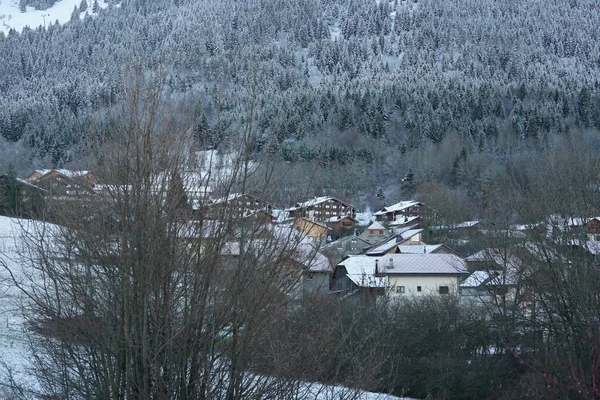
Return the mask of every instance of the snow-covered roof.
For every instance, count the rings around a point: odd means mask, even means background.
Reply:
[[[493,262],[498,265],[502,265],[506,263],[519,263],[518,259],[513,255],[511,251],[507,249],[495,248],[486,248],[467,257],[465,261],[474,262]]]
[[[399,244],[399,235],[394,235],[378,243],[372,248],[365,253],[370,256],[379,255],[388,252]]]
[[[443,225],[433,226],[432,225],[431,230],[442,230],[463,229],[467,229],[475,226],[481,222],[478,220],[472,220],[470,221],[466,221],[458,223]]]
[[[34,188],[41,191],[46,192],[46,190],[26,180],[20,178],[16,178],[17,182],[19,182],[19,183],[29,187]]]
[[[401,254],[426,254],[431,253],[440,248],[444,246],[443,244],[423,245],[419,244],[409,244],[405,245],[398,245],[398,248]]]
[[[315,249],[310,243],[300,243],[294,250],[292,258],[296,261],[304,266],[308,271],[315,272],[331,272],[333,269],[327,257],[326,257]]]
[[[496,277],[500,272],[495,270],[490,270],[488,271],[475,271],[464,280],[460,285],[461,288],[476,288]]]
[[[385,277],[375,277],[375,259],[371,257],[359,256],[351,256],[338,264],[339,266],[344,266],[347,272],[347,277],[359,287],[368,288],[386,288],[386,281]]]
[[[375,230],[379,230],[383,229],[387,230],[383,225],[376,221],[374,221],[365,229]]]
[[[302,218],[297,218],[296,221],[306,221],[310,223],[321,227],[327,230],[332,230],[331,228],[317,221],[310,219],[306,217],[300,217]]]
[[[467,273],[466,265],[463,259],[453,254],[433,254],[387,254],[378,259],[378,265],[379,273],[384,274],[428,274],[455,275]],[[373,260],[373,256],[368,258]]]
[[[377,258],[363,255],[351,256],[339,263],[338,266],[342,266],[346,269],[348,278],[352,280],[358,287],[386,287],[386,277],[375,276],[376,264],[380,274],[392,274],[397,275],[401,274],[456,275],[460,275],[467,272],[464,260],[457,256],[452,254],[392,254]]]
[[[86,170],[78,171],[74,171],[66,169],[40,169],[34,171],[42,176],[44,176],[54,171],[58,172],[60,174],[69,178],[74,178],[84,176],[90,173],[91,172]]]
[[[413,237],[423,232],[423,229],[409,229],[401,233],[400,234],[402,239],[404,240],[408,240]]]
[[[475,271],[464,280],[460,285],[461,288],[476,288],[482,285],[497,286],[515,285],[517,282],[517,269],[513,267],[509,267],[505,270],[485,270]]]
[[[339,222],[344,219],[348,218],[354,221],[357,221],[349,215],[340,215],[338,216],[334,216],[327,219],[327,223],[328,222],[332,223]]]
[[[298,203],[293,207],[286,209],[289,211],[311,207],[331,200],[339,202],[345,205],[345,206],[355,208],[351,205],[337,198],[329,196],[320,196],[301,203]]]
[[[374,215],[378,216],[379,215],[384,215],[391,212],[398,212],[416,205],[421,205],[421,203],[413,200],[409,200],[411,201],[402,201],[389,206],[387,206],[382,209],[374,214]]]
[[[221,204],[228,203],[236,199],[243,198],[245,195],[241,193],[232,193],[228,195],[223,197],[221,197],[216,199],[211,202],[211,205],[216,205]]]
[[[389,226],[392,227],[402,225],[409,224],[419,219],[421,217],[417,216],[413,216],[409,217],[404,217],[398,218],[395,220],[389,223]]]

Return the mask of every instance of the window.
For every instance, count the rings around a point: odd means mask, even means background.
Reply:
[[[375,234],[375,230],[374,229],[370,229],[369,232],[370,235],[374,235]]]
[[[395,287],[396,289],[396,293],[405,293],[405,286],[397,286]]]
[[[439,294],[449,294],[449,287],[447,286],[440,286],[439,289]]]
[[[421,286],[417,286],[417,292],[421,292],[422,291],[422,287]]]
[[[383,235],[384,234],[384,230],[382,229],[379,230],[379,235]]]
[[[307,279],[313,279],[313,273],[309,273],[306,275]]]

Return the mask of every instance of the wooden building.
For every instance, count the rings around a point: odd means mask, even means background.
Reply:
[[[273,218],[271,214],[272,208],[270,203],[255,196],[247,194],[238,193],[234,193],[227,196],[216,199],[210,203],[199,208],[197,211],[204,219],[215,219],[219,220],[236,219],[248,217],[252,215],[256,215],[259,211],[264,213],[258,213],[263,217],[270,216],[271,220]]]
[[[74,198],[94,194],[93,188],[97,181],[95,174],[90,171],[74,171],[63,169],[51,169],[49,170],[35,170],[26,177],[26,181],[34,184],[39,187],[43,188],[46,192],[46,197],[50,197],[55,199]]]
[[[339,217],[348,216],[352,218],[356,217],[357,209],[352,205],[334,197],[318,197],[302,203],[298,203],[293,207],[286,210],[291,218],[299,218],[303,217],[320,222],[325,222],[334,217]]]
[[[409,201],[402,201],[383,208],[375,213],[376,220],[380,222],[391,222],[399,220],[404,220],[410,217],[421,217],[424,212],[424,207],[423,203],[411,200]]]

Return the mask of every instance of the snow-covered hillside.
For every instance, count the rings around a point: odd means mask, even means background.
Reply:
[[[34,29],[40,26],[46,26],[51,23],[54,24],[57,20],[61,25],[71,20],[70,19],[75,6],[79,7],[81,0],[60,0],[52,7],[46,10],[37,10],[32,7],[28,7],[26,12],[22,13],[19,8],[19,0],[0,0],[0,30],[6,34],[11,29],[21,32],[23,28],[27,26]],[[90,0],[86,11],[80,13],[80,18],[84,18],[87,12],[92,16],[92,0]],[[99,8],[105,8],[109,5],[102,0],[98,2]]]

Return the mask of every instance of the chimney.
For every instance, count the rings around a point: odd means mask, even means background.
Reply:
[[[390,257],[388,261],[388,263],[387,268],[389,269],[393,269],[393,257]]]

